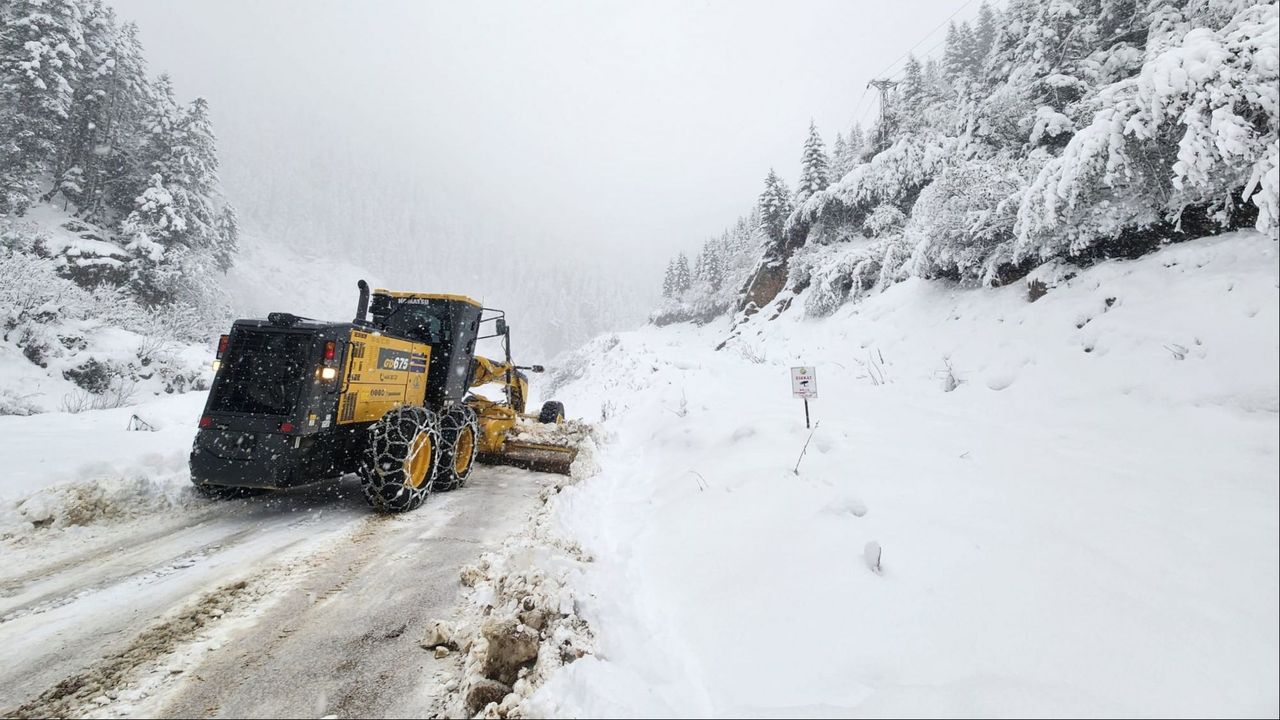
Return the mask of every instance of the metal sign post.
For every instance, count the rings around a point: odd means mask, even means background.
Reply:
[[[808,402],[810,398],[817,398],[816,368],[805,366],[791,367],[792,390],[793,396],[804,400],[806,428],[810,428],[810,418]]]

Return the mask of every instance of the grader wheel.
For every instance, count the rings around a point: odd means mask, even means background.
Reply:
[[[547,401],[542,406],[538,419],[539,423],[550,423],[557,424],[563,422],[565,418],[565,411],[563,403],[556,401]]]
[[[368,433],[368,440],[360,470],[361,481],[366,499],[376,510],[394,513],[407,512],[418,508],[431,492],[441,453],[440,421],[436,414],[426,408],[416,407],[399,407],[388,412],[371,427]]]
[[[442,451],[433,489],[437,491],[448,491],[463,487],[472,472],[479,445],[479,425],[475,411],[466,405],[455,405],[441,417]]]

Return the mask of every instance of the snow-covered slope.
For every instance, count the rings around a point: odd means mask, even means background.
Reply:
[[[594,557],[575,591],[599,639],[596,654],[560,670],[532,701],[538,713],[560,716],[1276,715],[1278,694],[1278,378],[1280,355],[1276,241],[1249,231],[1176,245],[1136,261],[1100,263],[1030,303],[1024,284],[984,291],[913,279],[819,321],[758,319],[722,351],[713,350],[728,328],[655,327],[597,339],[563,367],[554,394],[613,437],[598,455],[603,472],[556,497],[556,517],[566,535]],[[809,438],[800,401],[790,398],[790,365],[816,365],[821,398],[811,403],[816,426]]]

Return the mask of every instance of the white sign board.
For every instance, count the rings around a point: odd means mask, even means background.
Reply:
[[[818,398],[816,376],[816,367],[791,367],[791,373],[793,397],[807,399]]]

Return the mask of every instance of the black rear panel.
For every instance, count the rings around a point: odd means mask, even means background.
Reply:
[[[223,365],[212,390],[208,405],[208,411],[278,416],[289,416],[293,414],[304,385],[312,375],[308,358],[314,335],[306,333],[235,327],[222,360]]]

